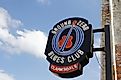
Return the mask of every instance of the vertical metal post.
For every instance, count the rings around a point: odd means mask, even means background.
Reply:
[[[105,59],[106,63],[105,67],[106,65],[106,80],[112,80],[112,65],[111,56],[111,52],[110,39],[110,32],[109,25],[105,25],[105,29],[104,27],[105,31],[105,48],[106,58]]]

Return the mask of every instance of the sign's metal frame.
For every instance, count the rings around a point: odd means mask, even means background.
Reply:
[[[113,80],[112,77],[112,65],[111,61],[112,63],[111,58],[111,52],[110,39],[110,27],[109,29],[110,25],[105,25],[105,27],[101,29],[97,29],[93,30],[93,33],[102,32],[106,33],[105,34],[105,46],[101,48],[93,48],[93,52],[100,51],[106,52],[105,53],[105,60],[106,66],[105,64],[106,70],[106,80]]]

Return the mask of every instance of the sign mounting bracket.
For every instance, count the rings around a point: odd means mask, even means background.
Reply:
[[[100,29],[95,29],[94,28],[93,33],[102,32],[106,33],[105,34],[105,47],[99,48],[93,48],[93,52],[100,51],[106,52],[105,53],[105,60],[106,74],[106,80],[113,80],[112,77],[112,65],[111,56],[111,52],[110,39],[110,25],[105,25],[105,27]]]

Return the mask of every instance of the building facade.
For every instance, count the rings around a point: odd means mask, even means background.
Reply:
[[[113,80],[121,80],[121,0],[102,0],[102,27],[105,27],[103,26],[108,24],[109,26],[110,24],[110,28],[111,34],[110,33],[111,39],[111,46],[112,62],[112,67],[113,73],[112,71]],[[101,59],[102,65],[104,68],[102,71],[101,76],[101,80],[105,80],[105,53],[102,53],[101,55]],[[105,41],[104,36],[105,34],[102,34],[102,39],[101,46],[103,46],[105,45],[104,42],[105,44],[104,39]]]

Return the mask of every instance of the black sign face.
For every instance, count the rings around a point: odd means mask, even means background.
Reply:
[[[82,18],[78,18],[76,17],[74,18],[69,18],[61,21],[54,26],[52,30],[51,28],[49,35],[48,40],[46,47],[45,54],[47,56],[47,60],[52,64],[60,66],[64,66],[76,64],[76,63],[80,62],[81,65],[81,61],[82,63],[84,58],[81,57],[85,56],[90,58],[91,56],[92,58],[92,27],[89,23],[88,25],[88,21]]]

